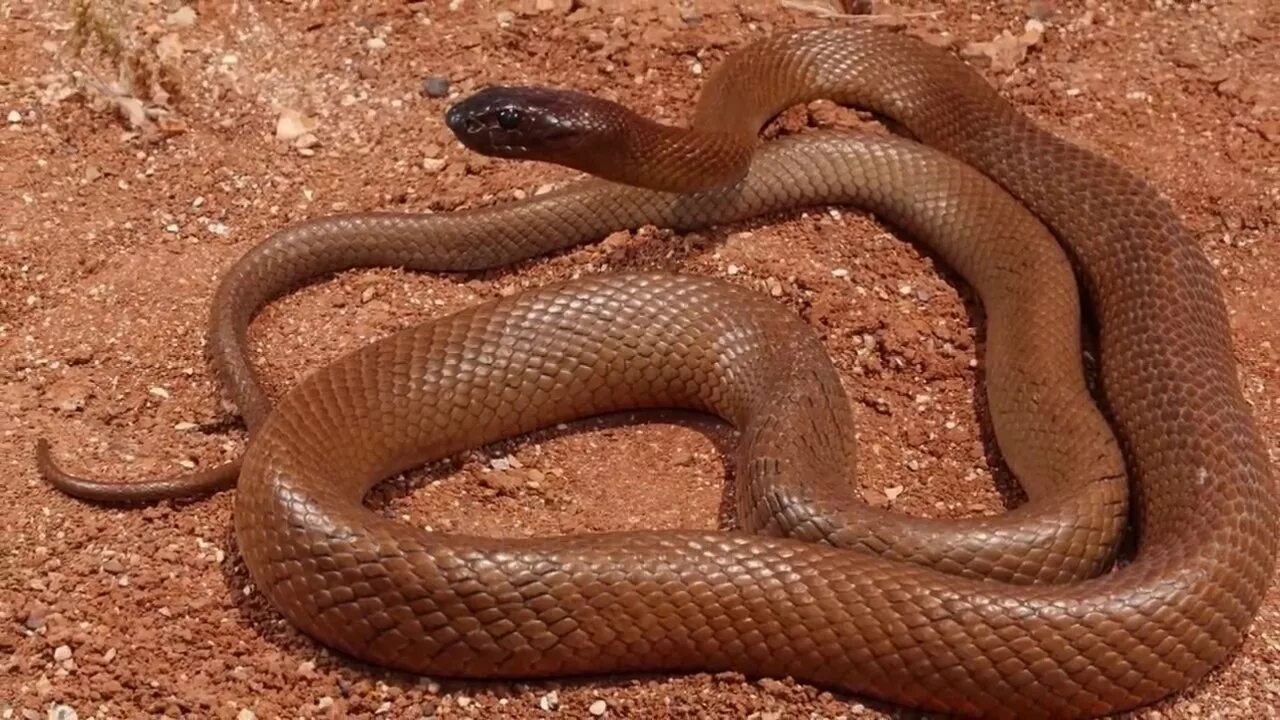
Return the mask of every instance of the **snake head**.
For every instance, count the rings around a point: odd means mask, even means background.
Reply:
[[[598,153],[606,138],[613,136],[611,103],[579,92],[539,87],[495,86],[483,89],[451,106],[445,113],[446,124],[462,144],[475,152],[494,157],[547,161],[578,168],[577,160]]]

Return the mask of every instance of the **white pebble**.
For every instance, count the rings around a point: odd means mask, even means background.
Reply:
[[[71,648],[67,645],[64,644],[57,647],[54,652],[54,661],[61,662],[71,659],[73,654]]]
[[[149,389],[149,393],[155,396],[166,399],[170,398],[170,394],[168,390],[159,386],[154,386]]]
[[[559,706],[558,692],[554,690],[544,695],[539,699],[539,706],[542,710],[550,712],[556,710]]]
[[[838,278],[845,278],[849,277],[850,273],[849,269],[843,268],[838,268],[831,271],[832,276]]]
[[[16,110],[11,110],[7,116],[7,121],[11,124],[20,124],[22,121],[22,116],[20,112]]]
[[[49,720],[78,720],[78,714],[75,709],[67,705],[58,704],[50,708],[47,716]]]
[[[256,714],[251,710],[247,708],[242,708],[237,715],[237,720],[256,720]]]
[[[597,700],[591,704],[588,709],[591,714],[598,717],[605,714],[607,707],[607,703],[603,700]]]
[[[366,42],[366,46],[372,50],[386,49],[386,41],[380,37],[371,37]]]

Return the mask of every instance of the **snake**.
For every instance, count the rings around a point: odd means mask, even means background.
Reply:
[[[899,33],[854,25],[780,32],[740,48],[709,74],[688,127],[661,125],[597,97],[546,88],[489,88],[449,109],[445,120],[464,145],[495,156],[557,162],[598,177],[518,204],[427,216],[366,212],[308,221],[274,236],[242,257],[218,286],[210,324],[213,361],[252,432],[244,458],[190,478],[122,486],[65,474],[38,445],[41,473],[66,492],[96,499],[137,499],[237,483],[234,520],[239,550],[257,587],[290,622],[325,644],[374,664],[449,677],[518,678],[628,672],[735,671],[752,676],[782,676],[915,708],[986,717],[1083,717],[1138,708],[1190,687],[1242,644],[1272,578],[1280,533],[1280,504],[1262,439],[1240,390],[1223,296],[1212,266],[1164,197],[1122,166],[1040,128],[954,55]],[[303,280],[340,269],[381,264],[448,271],[491,268],[649,223],[689,230],[804,205],[858,203],[930,246],[977,288],[989,321],[989,401],[1001,451],[1031,499],[1004,517],[945,523],[853,507],[845,499],[854,452],[848,405],[837,374],[804,322],[751,291],[720,281],[655,272],[593,276],[496,300],[388,336],[312,373],[272,407],[245,358],[246,327],[258,308]],[[670,406],[707,411],[737,426],[738,531],[636,531],[504,540],[429,532],[381,517],[360,502],[378,480],[430,460],[567,419],[625,408]],[[810,133],[759,144],[759,129],[783,109],[817,98],[874,112],[907,138]],[[1096,322],[1103,407],[1092,409],[1081,367],[1076,275]],[[937,548],[946,523],[980,539]],[[1125,531],[1135,538],[1132,555],[1116,563],[1115,545]]]

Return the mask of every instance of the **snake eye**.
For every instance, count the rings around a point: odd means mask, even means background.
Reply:
[[[520,111],[514,108],[507,107],[499,110],[497,116],[498,125],[505,130],[514,130],[519,126],[521,119]]]

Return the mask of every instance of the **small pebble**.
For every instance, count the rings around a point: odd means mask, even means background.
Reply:
[[[78,720],[78,715],[75,709],[67,705],[59,704],[50,708],[47,716],[49,720]]]
[[[432,174],[440,172],[447,164],[447,160],[443,158],[428,157],[423,159],[422,166],[424,171]]]
[[[423,80],[422,87],[422,93],[428,97],[437,98],[441,98],[448,95],[450,88],[450,82],[445,76],[439,75],[430,75]]]
[[[366,47],[372,50],[386,49],[386,41],[380,37],[371,37],[366,42]]]
[[[322,696],[317,702],[317,708],[322,710],[330,708],[334,703],[333,698],[328,696]]]
[[[509,28],[514,22],[515,18],[515,14],[507,9],[496,13],[495,18],[499,27],[504,28]]]
[[[107,573],[116,574],[123,572],[125,569],[124,565],[116,558],[112,557],[105,562],[102,567]]]
[[[245,708],[241,709],[237,715],[237,720],[256,720],[256,715],[251,709]]]
[[[196,23],[197,19],[197,13],[191,6],[183,6],[169,14],[166,18],[166,24],[172,27],[181,28],[190,27]]]
[[[539,699],[539,707],[544,711],[555,711],[559,706],[559,701],[558,692],[554,690],[544,695]]]
[[[160,398],[166,399],[170,398],[170,394],[168,390],[159,386],[153,386],[149,389],[149,393]]]
[[[1054,13],[1053,1],[1049,0],[1030,0],[1027,5],[1025,12],[1026,16],[1031,19],[1042,21],[1048,20]]]
[[[29,630],[36,630],[44,626],[47,615],[49,610],[48,606],[38,603],[34,603],[28,608],[26,618],[24,624]]]
[[[62,662],[71,659],[73,654],[71,648],[66,645],[60,645],[55,649],[53,657],[55,661]]]
[[[7,116],[7,121],[11,124],[20,124],[22,121],[22,117],[21,113],[16,110],[11,110]]]
[[[607,709],[607,704],[603,699],[592,702],[588,709],[591,715],[599,717],[604,715]]]
[[[848,278],[850,275],[850,270],[843,268],[838,268],[831,271],[832,276],[836,278]]]

